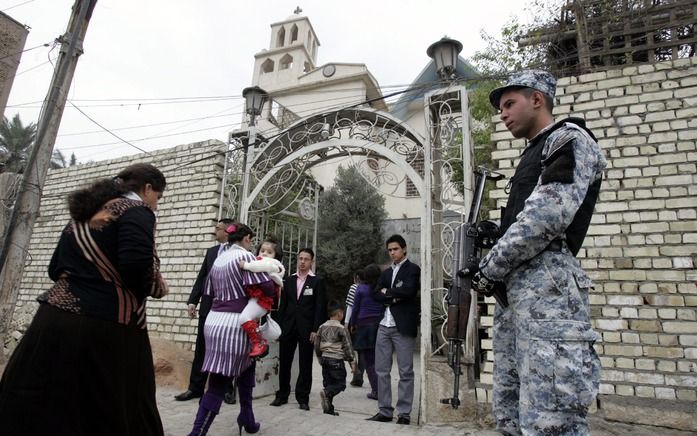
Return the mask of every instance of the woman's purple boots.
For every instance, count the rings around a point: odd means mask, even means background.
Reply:
[[[255,421],[252,405],[252,392],[255,385],[255,366],[254,364],[244,372],[237,377],[237,385],[239,398],[240,410],[237,420],[240,436],[242,432],[243,427],[247,433],[256,433],[260,430],[261,424]]]
[[[222,399],[215,396],[208,392],[206,392],[201,400],[193,428],[189,436],[202,436],[206,435],[215,417],[219,412],[222,403]]]

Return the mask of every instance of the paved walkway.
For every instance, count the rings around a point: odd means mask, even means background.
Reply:
[[[273,407],[268,405],[272,398],[257,399],[254,403],[256,418],[263,424],[258,435],[325,436],[353,436],[388,435],[397,434],[407,436],[498,436],[498,433],[490,429],[482,429],[471,423],[463,423],[457,426],[414,425],[404,426],[393,423],[382,423],[366,421],[370,404],[359,404],[359,393],[365,395],[367,388],[351,388],[336,400],[336,406],[341,416],[334,417],[323,414],[318,400],[311,402],[311,411],[301,411],[293,401],[281,407]],[[177,402],[173,398],[177,391],[171,388],[158,390],[158,401],[166,436],[186,436],[191,429],[197,406],[197,401]],[[686,436],[695,434],[656,427],[631,425],[610,422],[595,418],[591,418],[592,436]],[[209,433],[210,436],[228,436],[237,435],[236,417],[240,406],[224,404],[221,413],[214,422]]]
[[[320,402],[319,391],[322,385],[321,366],[315,361],[313,365],[313,384],[310,402],[310,411],[303,411],[299,409],[292,392],[288,404],[278,407],[269,406],[273,396],[254,399],[255,416],[263,424],[259,435],[290,435],[295,436],[312,435],[333,436],[345,435],[365,436],[376,433],[384,434],[449,436],[470,434],[475,435],[499,435],[492,431],[483,431],[473,424],[455,427],[449,426],[416,426],[416,418],[418,414],[418,400],[419,384],[417,376],[415,387],[414,409],[412,415],[412,426],[397,425],[393,423],[378,423],[364,420],[377,412],[377,401],[366,398],[366,394],[371,391],[366,376],[364,386],[360,388],[347,385],[347,389],[334,399],[334,405],[340,416],[323,415]],[[166,434],[170,436],[185,436],[190,431],[197,408],[197,401],[177,402],[173,398],[178,392],[172,388],[158,388],[158,403]],[[239,405],[223,405],[220,414],[213,423],[209,436],[226,436],[237,435],[236,417],[239,412]],[[397,370],[396,361],[392,373],[394,381],[393,395],[396,395]],[[415,374],[419,373],[419,355],[415,355]]]
[[[368,390],[364,388],[352,388],[336,399],[335,406],[341,416],[323,415],[319,402],[319,396],[310,402],[311,411],[299,410],[293,400],[281,407],[268,406],[273,397],[254,400],[255,415],[262,425],[259,435],[271,435],[366,436],[371,434],[430,435],[436,436],[487,435],[493,436],[499,434],[491,431],[482,431],[473,425],[460,427],[403,425],[398,426],[394,423],[379,423],[364,420],[374,412],[376,401],[365,399],[365,404],[356,404],[360,393],[364,397]],[[177,392],[170,388],[158,390],[158,401],[166,436],[184,436],[190,432],[198,401],[178,402],[172,398]],[[209,436],[228,436],[237,435],[236,417],[239,411],[239,405],[223,405],[221,413],[212,425]],[[355,399],[347,401],[349,396]]]
[[[321,368],[314,362],[313,389],[310,404],[311,411],[299,410],[292,395],[288,404],[280,407],[269,406],[273,396],[255,399],[254,406],[257,419],[263,424],[259,435],[320,436],[368,436],[376,434],[385,435],[398,434],[408,436],[461,436],[465,435],[488,436],[500,435],[491,429],[482,429],[474,423],[463,423],[457,426],[416,425],[416,410],[412,417],[413,424],[409,426],[365,421],[377,411],[377,402],[364,397],[369,391],[367,380],[363,388],[349,387],[335,399],[335,406],[340,415],[335,417],[322,413],[318,392],[321,385]],[[184,436],[190,432],[198,404],[196,400],[178,402],[172,397],[181,391],[172,388],[158,388],[158,402],[166,436]],[[594,436],[653,436],[657,435],[674,436],[686,436],[694,433],[682,432],[657,427],[637,426],[609,422],[592,417],[591,422]],[[209,436],[230,436],[238,434],[236,422],[239,406],[223,404],[220,414],[212,425]]]

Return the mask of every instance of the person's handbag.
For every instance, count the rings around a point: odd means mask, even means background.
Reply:
[[[269,316],[265,316],[266,321],[259,327],[259,331],[266,340],[270,342],[277,341],[281,334],[281,329],[279,324]]]

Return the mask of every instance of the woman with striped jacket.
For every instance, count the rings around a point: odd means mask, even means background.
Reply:
[[[197,436],[206,434],[222,403],[226,387],[232,378],[236,378],[240,405],[240,412],[237,419],[240,432],[244,428],[247,433],[257,433],[261,425],[255,421],[252,406],[252,390],[255,385],[255,361],[249,356],[251,345],[250,338],[240,324],[240,315],[248,302],[248,296],[260,292],[268,294],[275,292],[275,286],[271,278],[267,273],[246,271],[240,267],[240,261],[250,262],[255,260],[255,256],[249,251],[252,245],[253,232],[246,224],[234,223],[227,227],[229,247],[225,252],[218,256],[207,278],[205,293],[213,297],[213,303],[205,324],[204,331],[206,350],[202,371],[209,372],[208,389],[201,400],[193,428],[190,435]]]

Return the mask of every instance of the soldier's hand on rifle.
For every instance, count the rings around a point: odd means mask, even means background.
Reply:
[[[500,282],[493,281],[488,278],[479,270],[473,276],[471,284],[473,289],[477,292],[487,297],[491,297],[494,296],[494,293],[503,289],[504,285]]]

